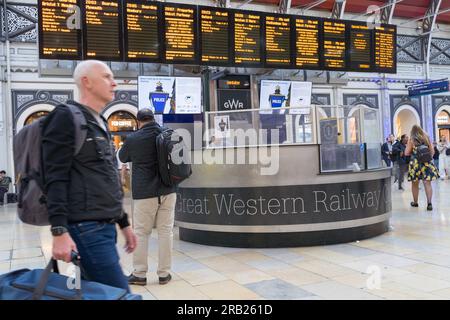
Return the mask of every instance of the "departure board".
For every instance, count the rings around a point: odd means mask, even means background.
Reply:
[[[82,58],[81,29],[76,29],[76,21],[70,18],[74,12],[74,6],[79,6],[78,0],[65,0],[55,1],[51,1],[40,1],[39,4],[39,55],[41,59],[69,59],[78,60]]]
[[[396,28],[393,26],[382,26],[375,28],[375,54],[375,63],[374,67],[375,71],[385,73],[396,73]]]
[[[262,19],[260,14],[253,12],[243,12],[237,11],[234,15],[234,47],[235,65],[243,65],[258,66],[262,64],[261,49],[262,40],[261,33],[261,25]]]
[[[342,70],[346,68],[346,23],[343,21],[327,20],[323,20],[323,50],[324,68],[331,70]]]
[[[164,34],[165,44],[165,61],[168,63],[189,63],[194,64],[197,62],[196,29],[196,23],[197,19],[196,14],[196,6],[180,5],[169,4],[164,6],[164,10],[165,30]]]
[[[359,23],[349,22],[348,24],[350,31],[350,42],[349,65],[350,70],[366,70],[368,71],[372,70],[373,65],[372,50],[372,31],[367,24]]]
[[[295,28],[296,32],[295,37],[295,66],[298,68],[309,68],[314,69],[320,67],[320,33],[321,25],[320,20],[308,17],[303,17],[299,18],[295,18]]]
[[[265,15],[265,49],[266,53],[265,60],[266,66],[278,66],[282,67],[284,66],[289,67],[291,64],[291,20],[289,16],[275,15]]]
[[[84,32],[85,58],[100,59],[104,60],[117,61],[123,60],[122,51],[122,38],[121,5],[122,1],[118,0],[114,1],[84,0],[85,4],[85,25]]]
[[[387,24],[372,28],[364,22],[262,12],[163,2],[151,0],[55,0],[38,0],[39,20],[39,58],[44,59],[63,59],[68,60],[97,59],[107,61],[118,61],[236,67],[294,69],[308,69],[338,71],[396,73],[397,64],[396,59],[397,26]]]
[[[124,0],[124,18],[125,26],[124,31],[125,37],[125,52],[127,61],[141,61],[154,62],[160,60],[160,37],[161,31],[159,27],[160,18],[159,13],[159,5],[153,1],[147,0]]]
[[[229,11],[212,8],[202,8],[199,10],[200,32],[200,39],[201,61],[202,64],[217,65],[228,65],[230,62],[230,41],[229,32],[230,28],[229,23],[229,19],[231,14]]]

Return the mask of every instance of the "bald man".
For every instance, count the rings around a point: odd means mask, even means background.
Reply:
[[[71,101],[66,102],[79,108],[85,117],[87,124],[87,137],[79,153],[74,156],[75,136],[75,126],[71,112],[66,105],[59,105],[46,118],[43,131],[42,149],[45,177],[45,188],[47,196],[47,203],[53,239],[52,254],[55,259],[70,262],[72,252],[76,252],[80,258],[82,269],[82,278],[129,290],[128,282],[119,264],[119,257],[116,246],[116,223],[118,224],[126,240],[125,250],[129,253],[133,252],[136,246],[136,238],[129,224],[127,215],[123,210],[122,198],[123,196],[112,143],[106,120],[101,116],[101,112],[114,98],[114,91],[117,85],[109,67],[102,62],[94,60],[82,61],[76,68],[73,77],[79,91],[79,102]]]

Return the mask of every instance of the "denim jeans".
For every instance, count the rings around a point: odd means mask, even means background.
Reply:
[[[116,246],[117,234],[115,224],[95,221],[85,221],[79,223],[69,224],[69,232],[77,247],[80,258],[82,269],[82,277],[90,281],[94,281],[115,287],[125,289],[130,292],[127,279],[123,272],[119,262],[119,257]]]

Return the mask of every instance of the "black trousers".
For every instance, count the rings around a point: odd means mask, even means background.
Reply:
[[[3,204],[4,199],[4,195],[8,192],[8,189],[4,188],[5,187],[0,187],[0,204]]]

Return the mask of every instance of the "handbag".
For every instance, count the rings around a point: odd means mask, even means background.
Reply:
[[[72,284],[73,280],[66,276],[60,274],[57,265],[57,261],[52,258],[45,269],[33,269],[35,270],[23,269],[17,270],[0,276],[0,300],[143,300],[141,295],[128,293],[125,289],[118,288],[95,282],[82,280],[79,272],[76,272],[76,276],[74,289],[70,289],[68,283]],[[76,284],[81,284],[77,289]],[[78,264],[73,261],[75,265],[80,266]]]
[[[432,159],[431,153],[428,146],[424,144],[422,144],[416,147],[416,156],[419,163],[424,163],[431,162],[432,160]]]
[[[450,149],[447,148],[445,152],[446,155],[449,156],[450,156]]]

